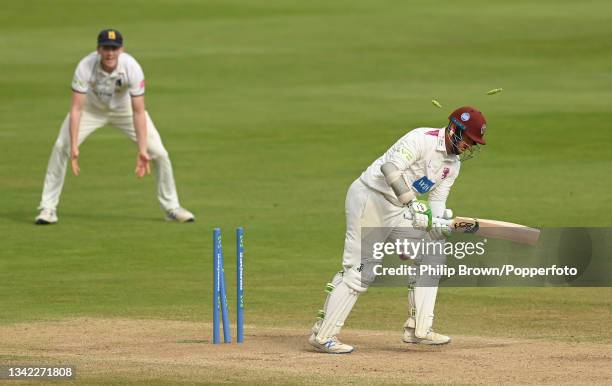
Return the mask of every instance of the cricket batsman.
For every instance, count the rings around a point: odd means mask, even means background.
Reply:
[[[150,161],[152,161],[157,181],[157,196],[168,220],[182,222],[194,222],[194,215],[180,206],[174,180],[171,162],[157,130],[145,108],[145,82],[143,70],[137,61],[124,51],[122,34],[115,29],[107,29],[100,32],[97,39],[97,50],[84,57],[77,66],[72,82],[72,97],[70,109],[62,125],[49,160],[38,215],[35,220],[36,224],[53,224],[58,222],[56,211],[63,185],[68,161],[70,159],[73,175],[78,176],[80,172],[78,161],[79,155],[79,147],[87,137],[97,129],[108,124],[119,129],[138,145],[135,174],[140,178],[150,173]]]
[[[312,330],[309,343],[320,351],[335,354],[350,353],[355,348],[339,341],[337,337],[358,297],[368,289],[375,277],[367,266],[372,254],[371,250],[362,250],[362,240],[373,242],[392,241],[401,237],[416,242],[427,240],[434,242],[442,240],[449,234],[452,211],[446,208],[446,201],[452,186],[460,172],[461,161],[472,157],[479,146],[485,144],[486,121],[484,115],[473,107],[467,106],[456,109],[450,114],[448,125],[444,128],[418,128],[409,132],[401,138],[379,158],[373,162],[349,188],[345,201],[346,231],[343,258],[343,270],[337,273],[326,287],[328,294],[326,301]],[[424,275],[416,278],[409,291],[410,314],[404,325],[403,342],[437,345],[449,343],[452,338],[433,331],[434,308],[440,276]],[[417,263],[438,266],[445,263],[446,256],[435,255],[420,256]],[[428,194],[428,201],[418,200],[419,196]]]

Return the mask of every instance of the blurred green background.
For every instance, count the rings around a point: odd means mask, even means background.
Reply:
[[[535,226],[609,226],[612,155],[608,125],[612,118],[612,5],[605,1],[463,1],[333,1],[286,2],[269,1],[28,1],[5,3],[0,14],[0,142],[4,151],[0,177],[0,291],[2,324],[88,315],[211,321],[212,227],[223,227],[229,295],[234,300],[234,227],[246,228],[246,320],[249,327],[279,326],[303,329],[305,335],[324,299],[324,285],[340,267],[344,230],[344,197],[349,184],[408,129],[424,126],[443,127],[450,111],[463,104],[477,105],[488,117],[487,145],[478,157],[465,164],[447,203],[457,214],[510,221]],[[69,104],[72,73],[79,60],[94,49],[97,32],[110,26],[123,32],[126,49],[143,65],[147,79],[147,107],[171,155],[182,204],[197,215],[196,224],[166,224],[156,201],[153,178],[140,181],[133,176],[135,148],[116,128],[101,128],[81,148],[81,177],[67,176],[57,226],[33,226],[48,157]],[[576,341],[611,341],[612,290],[573,288],[441,289],[435,327],[444,333],[489,336],[515,336]],[[400,331],[406,315],[406,293],[401,288],[374,288],[361,298],[346,327]],[[486,96],[486,91],[503,86],[502,94]],[[439,110],[429,102],[435,98],[444,106]]]

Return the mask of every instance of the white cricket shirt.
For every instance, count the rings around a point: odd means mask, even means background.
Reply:
[[[142,69],[138,62],[130,55],[126,53],[120,54],[118,58],[118,65],[112,73],[107,73],[103,70],[100,62],[101,58],[97,52],[92,52],[80,61],[76,69],[72,82],[72,90],[76,92],[87,94],[87,102],[93,106],[101,110],[115,110],[125,108],[131,104],[130,96],[139,96],[145,94],[145,87],[144,74]]]
[[[385,195],[389,201],[401,206],[391,187],[386,183],[385,178],[380,169],[384,163],[391,162],[401,170],[407,183],[417,195],[429,194],[429,201],[439,201],[445,203],[451,188],[460,171],[460,161],[458,156],[453,154],[447,154],[445,143],[445,129],[431,128],[418,128],[409,132],[397,141],[394,145],[375,161],[362,173],[360,180],[367,186]]]

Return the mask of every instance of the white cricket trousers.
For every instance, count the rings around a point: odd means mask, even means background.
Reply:
[[[361,265],[361,286],[367,288],[375,279],[372,268],[372,252],[371,248],[374,242],[393,242],[406,239],[410,242],[420,242],[431,239],[426,231],[415,229],[412,224],[412,215],[406,206],[401,207],[393,204],[385,198],[383,194],[368,187],[358,178],[350,187],[347,193],[345,205],[346,217],[346,232],[343,259],[343,265],[345,272]],[[409,303],[412,315],[406,323],[411,322],[420,331],[428,331],[433,324],[435,304],[440,276],[425,274],[407,278],[407,284],[414,286],[414,290],[409,291]],[[447,258],[443,255],[424,255],[414,256],[419,263],[437,266],[444,263]],[[331,314],[332,310],[327,308],[333,293],[328,296],[324,309],[325,314]],[[333,280],[338,281],[342,276],[337,274]]]
[[[59,201],[64,182],[68,162],[70,158],[71,148],[70,132],[69,127],[70,113],[64,120],[50,157],[45,178],[43,191],[39,209],[56,209]],[[172,166],[167,152],[162,143],[160,136],[147,112],[146,111],[147,133],[147,149],[152,161],[154,171],[157,182],[157,195],[161,206],[165,211],[180,207],[173,174]],[[79,146],[97,129],[106,125],[110,125],[119,129],[130,138],[133,142],[137,142],[136,132],[133,123],[133,116],[131,106],[127,106],[119,110],[109,111],[99,110],[92,106],[86,105],[82,111],[79,128],[78,141]]]
[[[367,256],[362,254],[362,238],[368,238],[372,241],[392,241],[396,239],[405,238],[420,240],[426,236],[426,232],[412,228],[412,217],[406,205],[401,207],[393,204],[385,198],[383,194],[368,187],[358,178],[352,184],[348,190],[345,203],[346,225],[346,231],[343,256],[343,266],[347,269],[361,264],[363,260],[371,257],[371,251],[367,251]],[[370,232],[370,236],[363,234],[364,230]]]

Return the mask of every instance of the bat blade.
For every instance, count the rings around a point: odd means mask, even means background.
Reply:
[[[480,219],[464,217],[455,217],[451,224],[451,228],[454,232],[473,233],[480,235],[480,236],[506,240],[529,245],[535,245],[539,238],[540,230],[522,225],[501,221],[485,219]]]

